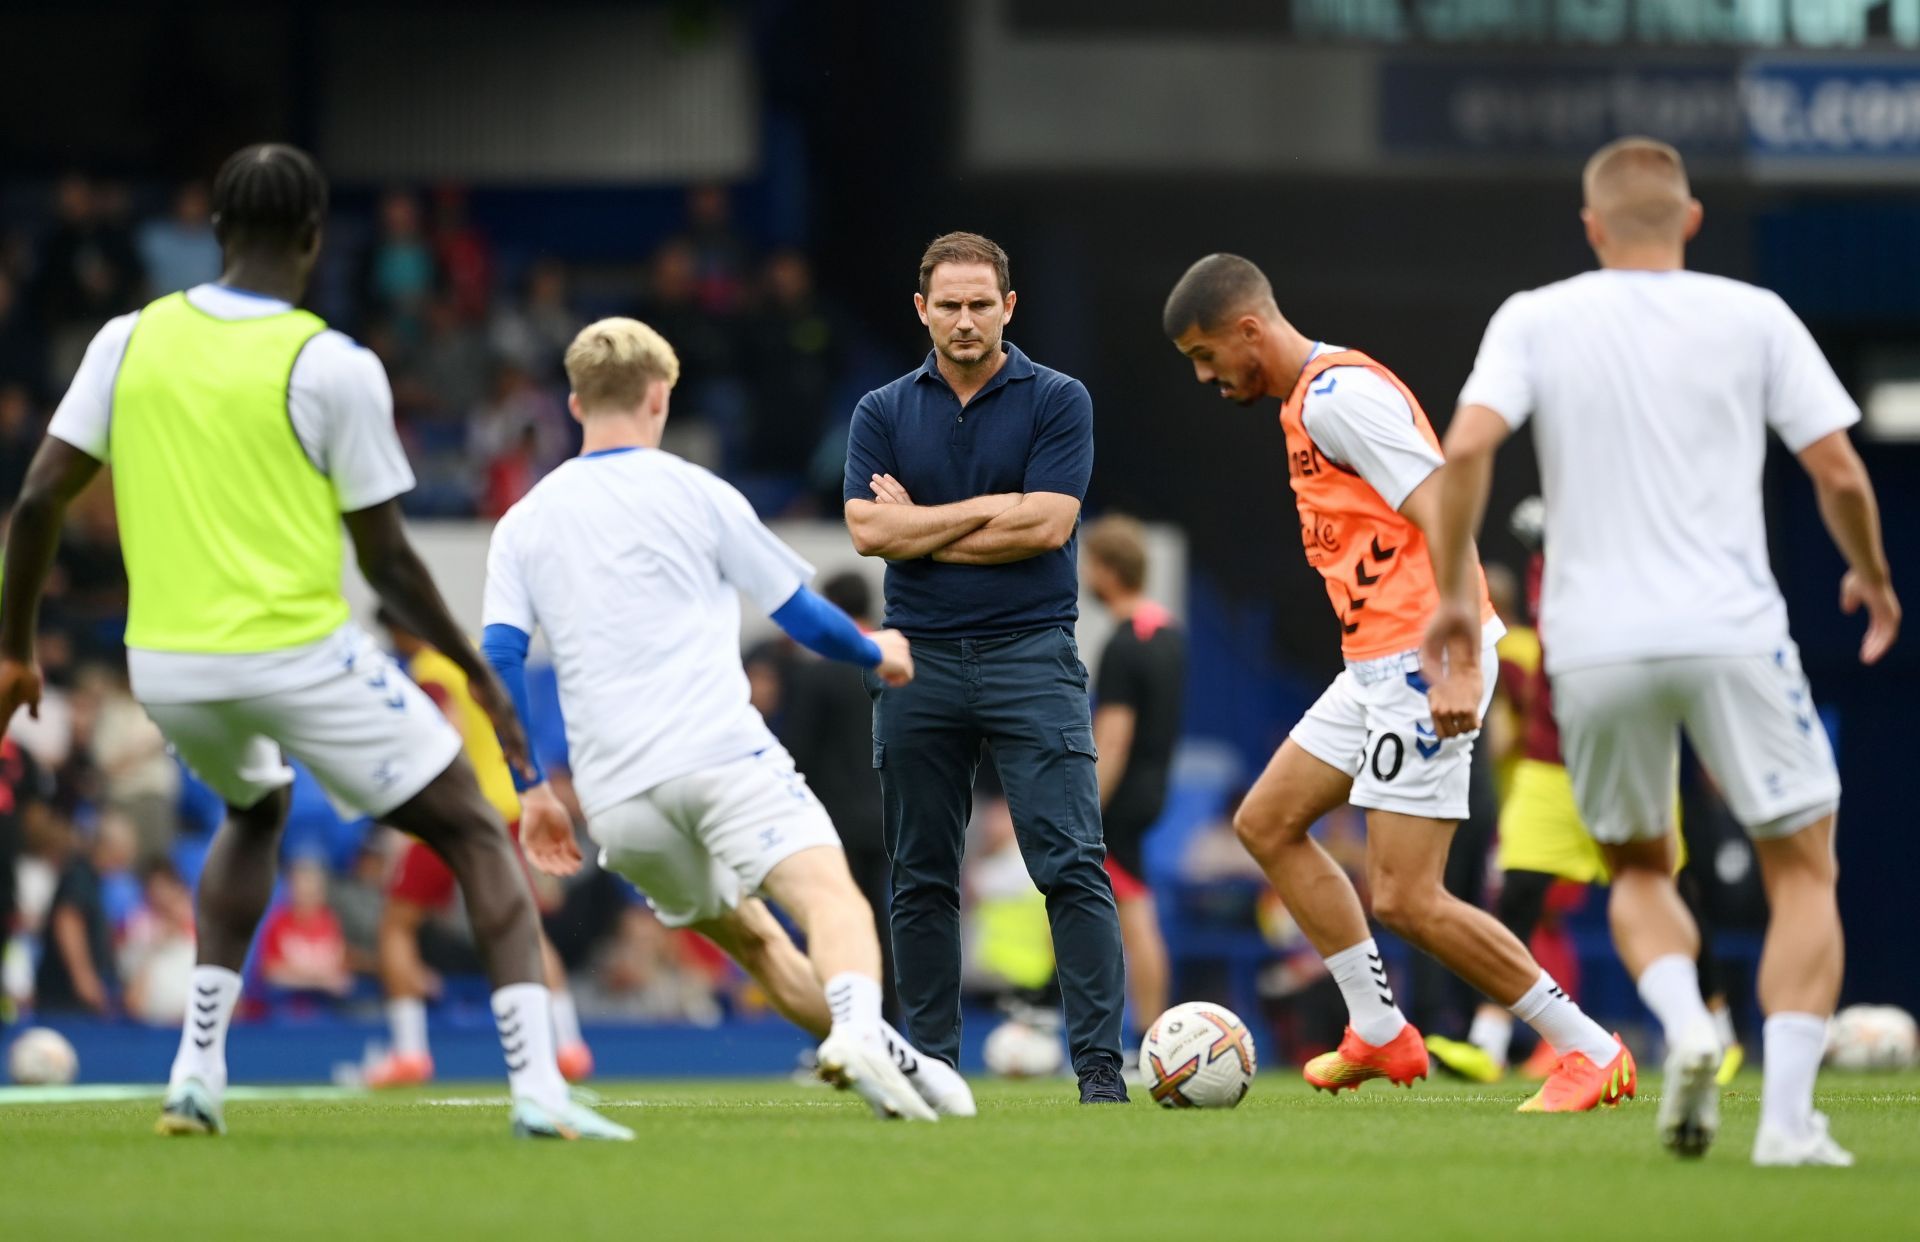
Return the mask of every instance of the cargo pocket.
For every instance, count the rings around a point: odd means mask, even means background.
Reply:
[[[885,765],[886,743],[875,739],[872,743],[872,768],[876,770],[883,769]]]
[[[1104,839],[1095,766],[1097,751],[1090,725],[1075,725],[1061,728],[1064,745],[1064,780],[1058,794],[1064,798],[1064,820],[1073,836],[1082,843],[1099,846]]]

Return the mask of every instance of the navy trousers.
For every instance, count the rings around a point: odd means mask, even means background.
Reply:
[[[960,1049],[960,870],[974,779],[983,741],[992,749],[1029,875],[1046,898],[1073,1066],[1080,1074],[1101,1066],[1120,1069],[1124,971],[1117,912],[1105,860],[1085,666],[1069,631],[1053,627],[994,639],[914,640],[915,680],[903,688],[887,688],[869,673],[867,684],[874,698],[873,761],[881,783],[886,844],[892,867],[891,929],[899,998],[907,1035],[920,1050],[954,1063]]]

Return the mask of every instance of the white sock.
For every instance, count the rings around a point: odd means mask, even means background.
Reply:
[[[1488,1054],[1493,1060],[1503,1067],[1508,1064],[1513,1026],[1512,1016],[1503,1010],[1483,1007],[1476,1011],[1468,1035],[1469,1042]]]
[[[1711,1032],[1713,1024],[1699,989],[1696,963],[1693,958],[1679,954],[1668,954],[1651,962],[1636,981],[1639,994],[1661,1023],[1668,1047],[1694,1035],[1702,1027]]]
[[[1724,1005],[1709,1010],[1716,1032],[1720,1039],[1723,1049],[1730,1048],[1738,1042],[1738,1036],[1733,1024],[1730,1005]]]
[[[575,1003],[569,991],[563,989],[551,991],[551,1004],[553,1023],[557,1047],[570,1047],[584,1043]]]
[[[396,997],[388,1000],[385,1006],[395,1054],[403,1056],[427,1055],[429,1051],[426,1013],[423,1000],[416,997]]]
[[[882,1015],[882,991],[878,980],[850,971],[840,973],[827,980],[825,988],[834,1028],[849,1027],[864,1031],[876,1030],[884,1025]]]
[[[1597,1066],[1607,1066],[1618,1055],[1619,1045],[1607,1031],[1589,1017],[1572,1001],[1544,969],[1537,981],[1509,1008],[1515,1017],[1527,1023],[1561,1055],[1580,1052]]]
[[[183,1025],[181,1041],[169,1075],[169,1087],[177,1086],[189,1077],[198,1078],[218,1096],[227,1086],[225,1042],[230,1020],[242,988],[241,976],[224,967],[201,965],[194,968],[190,977],[189,1006]]]
[[[568,1089],[555,1060],[550,993],[543,983],[528,982],[509,985],[493,992],[492,1005],[509,1073],[510,1091],[516,1098],[525,1097],[555,1113],[569,1105]]]
[[[1764,1063],[1762,1094],[1762,1125],[1773,1126],[1796,1138],[1807,1134],[1812,1123],[1814,1085],[1824,1052],[1828,1020],[1818,1015],[1788,1012],[1767,1016],[1763,1027]]]
[[[1325,959],[1330,973],[1338,985],[1349,1012],[1349,1024],[1360,1039],[1376,1047],[1391,1042],[1408,1023],[1395,1001],[1375,939],[1369,938]]]

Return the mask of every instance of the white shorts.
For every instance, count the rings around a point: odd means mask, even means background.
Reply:
[[[1836,810],[1841,788],[1830,742],[1816,713],[1796,647],[1790,644],[1771,655],[1676,657],[1575,669],[1552,676],[1554,708],[1582,819],[1598,842],[1614,844],[1660,837],[1671,827],[1680,728],[1685,732],[1737,818],[1754,838],[1788,836]]]
[[[1294,728],[1289,737],[1308,753],[1354,778],[1349,801],[1353,806],[1449,821],[1463,820],[1468,812],[1472,748],[1479,731],[1442,740],[1435,732],[1417,651],[1348,665]],[[1482,651],[1483,693],[1479,707],[1483,715],[1491,702],[1498,674],[1498,658],[1490,641]]]
[[[800,851],[819,846],[842,847],[828,815],[784,749],[776,744],[748,757],[664,782],[589,819],[589,832],[601,848],[600,865],[629,879],[644,893],[663,924],[676,927],[721,917],[756,892],[774,866]]]
[[[431,699],[367,636],[363,635],[334,675],[309,686],[249,698],[192,703],[143,703],[144,708],[188,767],[230,806],[245,808],[294,781],[281,750],[305,763],[337,805],[377,818],[407,802],[448,767],[463,748],[460,737]]]

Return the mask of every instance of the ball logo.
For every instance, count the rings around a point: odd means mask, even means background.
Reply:
[[[1234,1107],[1246,1095],[1257,1067],[1254,1043],[1248,1028],[1228,1009],[1209,1003],[1187,1003],[1170,1010],[1151,1026],[1141,1052],[1141,1064],[1148,1072],[1150,1095],[1161,1107],[1181,1109]]]

